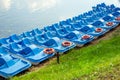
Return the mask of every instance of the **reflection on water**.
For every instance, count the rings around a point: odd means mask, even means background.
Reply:
[[[118,6],[120,4],[118,0],[90,0],[86,2],[86,0],[82,1],[84,0],[0,0],[0,33],[0,37],[5,37],[11,35],[9,34],[17,33],[19,34],[25,31],[31,30],[38,27],[41,28],[47,25],[49,25],[59,21],[67,18],[72,17],[79,14],[83,12],[85,12],[91,9],[91,6],[95,5],[99,3],[104,2],[108,4],[112,4],[113,3]]]

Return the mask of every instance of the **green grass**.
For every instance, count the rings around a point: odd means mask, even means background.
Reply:
[[[16,76],[10,79],[13,80],[77,80],[82,79],[82,80],[86,79],[88,80],[92,79],[96,80],[96,79],[98,75],[92,75],[98,73],[99,75],[99,72],[106,71],[104,74],[110,71],[108,70],[112,68],[116,65],[119,64],[120,64],[120,36],[118,35],[116,35],[120,33],[120,31],[116,31],[110,39],[104,40],[99,41],[97,44],[91,45],[81,48],[76,48],[71,50],[66,54],[61,56],[60,59],[60,64],[58,64],[56,63],[56,59],[52,60],[51,60],[49,64],[40,68],[36,70],[31,72],[27,72],[26,74],[20,76]]]

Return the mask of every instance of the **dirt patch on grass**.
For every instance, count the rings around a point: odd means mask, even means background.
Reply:
[[[30,69],[29,67],[28,71],[33,71],[37,70],[37,69],[45,66],[51,63],[49,62],[56,59],[55,55],[54,57],[53,57],[42,62],[36,65],[33,65]]]

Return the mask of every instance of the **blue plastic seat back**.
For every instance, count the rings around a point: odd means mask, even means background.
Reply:
[[[82,15],[78,15],[77,17],[80,21],[82,19],[81,16]]]
[[[89,17],[90,22],[92,22],[92,23],[97,20],[96,15],[92,15],[94,16]],[[89,21],[88,20],[88,22],[89,22]]]
[[[57,31],[59,35],[64,35],[68,33],[65,28],[61,28],[63,29],[60,29]]]
[[[69,24],[73,23],[74,21],[70,18],[65,20],[67,21],[66,22]]]
[[[66,21],[69,25],[70,24],[75,22],[70,18],[67,18],[69,19],[66,19]]]
[[[79,31],[80,31],[84,33],[88,33],[93,31],[90,27],[86,26],[82,27]]]
[[[90,15],[86,12],[82,14],[87,18],[88,17],[92,15]]]
[[[82,25],[78,22],[75,23],[70,25],[76,30],[79,30],[80,29]]]
[[[91,16],[91,20],[92,19],[95,21],[99,19],[100,17],[97,16],[97,14],[93,14],[95,15]]]
[[[75,30],[71,25],[68,25],[64,26],[67,32],[70,32]]]
[[[33,37],[30,32],[26,31],[28,32],[24,32],[23,34],[23,37]]]
[[[102,11],[98,8],[100,7],[93,7],[92,6],[94,13],[98,13]]]
[[[34,41],[31,42],[35,44],[39,46],[40,46],[49,39],[45,39],[40,35],[38,35],[34,37]]]
[[[115,9],[115,5],[113,4],[112,4],[108,7],[111,9]]]
[[[112,10],[109,6],[108,10],[105,11],[109,14],[111,14],[113,12],[113,8]]]
[[[103,12],[99,12],[101,13],[97,13],[96,16],[99,18],[103,17],[104,15],[105,17],[105,13]]]
[[[69,34],[64,37],[67,38],[69,40],[75,40],[79,38],[73,33],[69,33]]]
[[[113,18],[109,16],[105,16],[103,19],[103,20],[108,21],[114,20],[113,19]]]
[[[82,19],[78,17],[73,17],[72,20],[75,21]]]
[[[86,19],[87,23],[93,22],[94,20],[90,17]]]
[[[120,11],[120,8],[118,7],[114,9],[114,12]]]
[[[14,57],[11,55],[6,55],[5,57],[4,55],[4,60],[5,60],[8,67],[13,66],[19,59]]]
[[[10,40],[8,41],[13,42],[20,41],[20,39],[15,33],[13,36],[12,34],[9,38]]]
[[[81,18],[86,18],[86,15],[83,14],[85,13],[81,14]]]
[[[22,41],[17,44],[19,44],[24,47],[31,45],[31,43],[29,39],[25,38],[26,39],[22,39]]]
[[[47,41],[42,45],[44,45],[48,47],[53,47],[53,48],[58,46],[56,41],[53,39],[51,39]]]
[[[77,16],[82,19],[83,18],[81,14],[79,15]]]
[[[15,43],[11,43],[10,45],[10,49],[9,50],[14,53],[18,53],[22,50],[24,49],[23,46],[20,45]]]
[[[99,14],[100,13],[94,15],[96,21],[97,20],[101,18],[102,17],[98,16]]]
[[[8,43],[6,38],[2,38],[1,40],[0,38],[0,43],[1,45],[8,44],[10,43]]]
[[[63,26],[64,25],[68,25],[67,21],[61,21],[60,20],[59,25]]]
[[[104,7],[100,4],[97,4],[97,5],[92,8],[99,8]]]
[[[84,25],[88,25],[90,23],[88,22],[87,22],[86,18],[81,21]]]
[[[48,40],[49,38],[45,32],[44,34],[40,35],[43,40]]]
[[[88,15],[93,15],[95,13],[92,11],[88,11]]]
[[[36,48],[32,50],[32,53],[33,55],[38,54],[43,51],[44,48]],[[39,56],[38,55],[38,57],[39,57]]]
[[[28,47],[25,48],[18,53],[24,56],[22,57],[26,57],[25,56],[30,54],[32,51],[32,49]]]
[[[0,58],[0,68],[6,63],[4,59],[1,57]]]
[[[64,28],[62,26],[57,23],[52,25],[56,30],[62,29],[60,28]]]
[[[41,35],[37,35],[36,37],[35,35],[35,40],[40,41],[44,41],[44,38],[41,37]]]
[[[104,7],[100,6],[102,7],[99,7],[100,12],[105,11],[110,9],[106,8],[109,6]]]
[[[98,12],[103,10],[108,6],[104,3],[100,3],[102,4],[97,4],[97,6],[93,7],[92,7],[94,11],[97,11]]]
[[[79,24],[82,26],[87,25],[86,21],[84,19],[80,21]]]
[[[0,63],[3,63],[1,65],[7,64],[5,65],[8,67],[12,65],[14,65],[13,59],[15,59],[10,56],[12,55],[6,55],[1,57],[0,58]]]
[[[105,15],[110,14],[114,11],[113,10],[109,8],[109,9],[106,10],[106,11],[107,14]]]
[[[99,27],[104,25],[101,21],[97,21],[92,24],[92,25],[96,27]]]
[[[20,48],[16,43],[12,43],[11,45],[13,49],[20,49]]]
[[[84,14],[81,14],[77,16],[81,19],[86,18],[82,15]]]
[[[101,3],[100,6],[101,7],[105,7],[108,6],[104,3]]]
[[[56,31],[55,27],[53,27],[53,24],[52,26],[48,26],[44,27],[45,31]]]
[[[43,32],[44,31],[37,28],[33,30],[36,32],[34,33],[38,34],[42,34]]]
[[[8,54],[6,50],[6,48],[2,47],[0,47],[0,54],[1,56],[4,55]]]
[[[116,12],[112,13],[112,15],[116,17],[120,16],[120,12]]]
[[[7,64],[9,67],[14,65],[19,59],[13,59],[9,61],[8,60]]]
[[[9,67],[14,65],[16,62],[20,60],[21,59],[16,58],[11,55],[6,55],[1,57],[3,58],[1,59],[0,59],[2,62],[3,60],[6,65],[5,67]]]
[[[105,17],[103,16],[107,15],[109,14],[105,11],[104,11],[100,13],[99,14],[100,17]]]
[[[44,32],[43,31],[38,29],[37,27],[35,30],[34,28],[31,32],[30,30],[30,34],[27,35],[31,36],[40,35]]]
[[[33,36],[37,35],[34,29],[31,31],[30,30],[30,34]]]
[[[50,38],[54,37],[58,37],[58,35],[56,31],[50,31],[52,32],[47,32],[46,35]]]

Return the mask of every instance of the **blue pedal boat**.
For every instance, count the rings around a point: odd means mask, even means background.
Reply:
[[[39,47],[33,44],[30,44],[28,45],[29,42],[25,43],[25,40],[21,42],[23,43],[21,44],[17,43],[19,44],[14,43],[10,44],[10,51],[16,55],[21,57],[29,61],[33,64],[35,65],[55,55],[53,54],[55,53],[50,54],[46,54],[43,52],[44,48],[37,48]],[[21,45],[24,44],[26,45]]]
[[[115,17],[119,17],[120,15],[120,11],[117,11],[110,14],[113,15]]]
[[[102,18],[105,22],[114,22],[113,29],[115,27],[119,24],[120,20],[116,20],[120,17],[115,18],[117,17],[110,16],[106,16]]]
[[[82,33],[91,35],[95,37],[101,36],[102,35],[106,33],[108,31],[106,29],[98,27],[90,26],[92,25],[81,26],[78,24],[72,24],[74,25],[70,25],[75,29],[72,30],[76,30],[82,32]]]
[[[106,33],[107,31],[107,30],[99,27],[97,28],[93,26],[87,25],[82,27],[81,26],[81,30],[80,28],[79,31],[85,34],[91,35],[95,37],[98,37]]]
[[[74,32],[71,32],[63,37],[63,39],[65,39],[69,41],[73,42],[77,44],[77,46],[82,46],[88,43],[89,42],[90,42],[95,38],[91,35],[85,34],[81,32],[77,31],[72,31]]]
[[[37,46],[28,39],[23,39],[19,44],[21,44],[23,47],[30,47],[31,49],[33,49],[34,52],[36,55],[31,57],[31,58],[34,57],[34,59],[36,59],[37,61],[41,62],[51,57],[54,56],[55,53],[57,52],[51,53],[51,54],[45,54],[44,51],[41,51],[41,54],[37,54],[38,53],[38,51],[43,50],[44,48],[40,48],[39,46]],[[30,59],[30,56],[29,59],[27,58],[29,60]],[[36,49],[34,50],[34,49]],[[39,58],[41,58],[39,59]],[[38,48],[37,47],[38,47]],[[39,49],[38,49],[39,48]],[[38,56],[38,57],[37,57]],[[38,60],[37,59],[38,59]]]
[[[111,14],[114,18],[115,18],[116,22],[120,23],[120,10],[119,12],[115,12]]]
[[[65,40],[61,40],[61,39],[57,37],[54,37],[50,39],[41,45],[39,45],[47,48],[53,48],[57,51],[55,52],[63,53],[75,47],[77,45],[75,43],[68,41],[68,42],[72,43],[68,46],[63,46],[62,43],[67,41]]]
[[[17,58],[7,53],[10,53],[6,51],[5,48],[1,47],[0,48],[0,75],[5,78],[8,78],[14,76],[19,73],[29,68],[30,66],[31,68],[31,64],[27,61]]]
[[[117,26],[116,22],[115,25],[113,21],[112,23],[113,25],[108,25],[110,26],[106,25],[108,22],[103,22],[105,21],[101,22],[103,21],[97,21],[92,24],[90,25],[93,26],[98,28],[98,27],[108,30],[108,31],[113,28]],[[111,22],[109,23],[111,24]]]
[[[120,12],[120,7],[117,7],[113,4],[110,6],[113,12],[118,12],[116,11]]]

